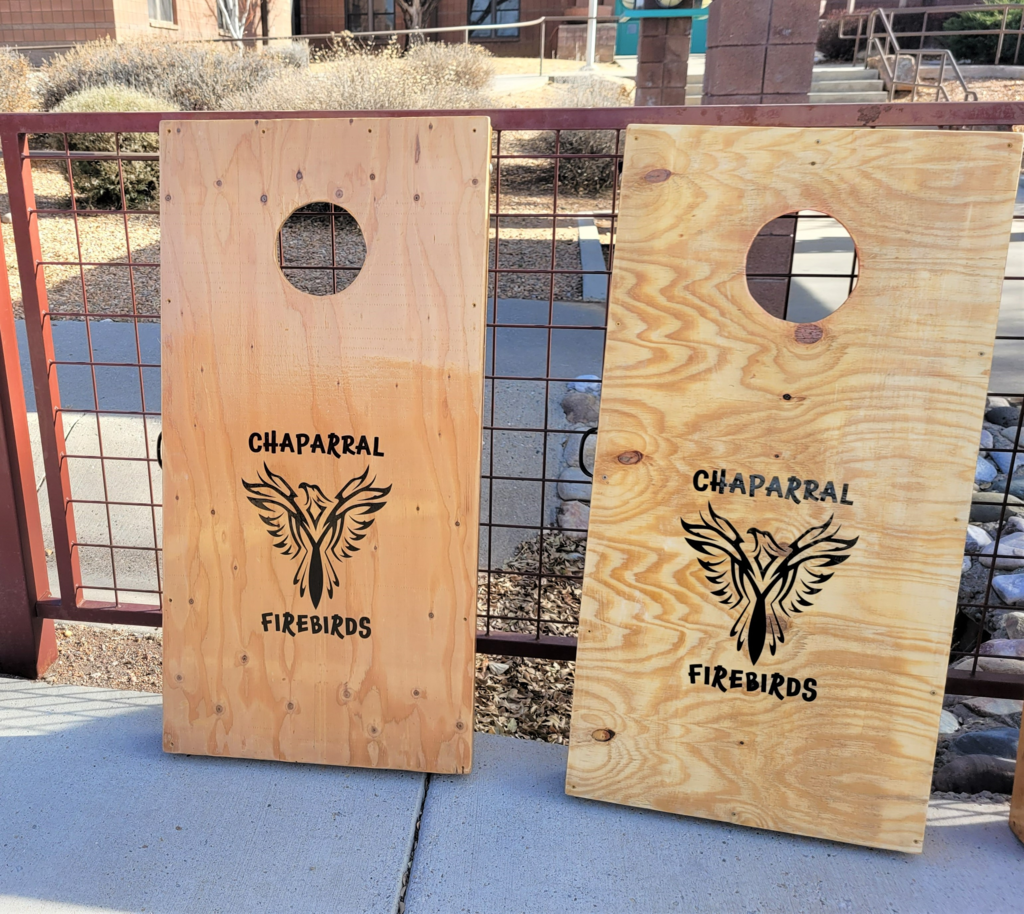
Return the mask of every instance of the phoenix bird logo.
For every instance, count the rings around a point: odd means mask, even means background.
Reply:
[[[299,585],[301,597],[308,591],[314,608],[318,607],[326,584],[328,598],[333,597],[333,588],[339,584],[337,569],[341,562],[356,552],[391,490],[391,486],[375,487],[375,478],[367,482],[368,469],[345,484],[333,499],[325,495],[319,486],[304,482],[297,485],[303,494],[299,495],[283,477],[275,473],[264,463],[263,473],[258,474],[258,482],[241,481],[248,493],[248,499],[257,509],[277,548],[285,555],[300,562],[292,582]]]
[[[809,528],[787,547],[779,544],[771,533],[752,527],[747,532],[752,539],[747,541],[727,519],[716,513],[709,502],[710,521],[701,512],[699,524],[681,520],[689,545],[709,559],[698,559],[708,581],[715,589],[710,593],[726,606],[740,611],[729,633],[737,638],[737,650],[742,651],[745,637],[751,661],[756,666],[770,631],[769,652],[774,656],[778,644],[785,642],[779,613],[789,616],[813,605],[812,600],[834,573],[825,571],[846,561],[859,538],[844,539],[837,537],[841,527],[832,528],[832,516],[821,525]]]

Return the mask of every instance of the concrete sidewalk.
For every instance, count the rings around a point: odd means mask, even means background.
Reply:
[[[474,773],[459,778],[168,755],[161,753],[160,696],[0,679],[0,914],[48,912],[271,912],[389,914],[398,911],[408,873],[403,907],[407,914],[593,912],[873,912],[1019,911],[1024,893],[1024,849],[1008,830],[1006,806],[934,800],[923,855],[912,857],[580,800],[563,795],[565,747],[477,734]]]

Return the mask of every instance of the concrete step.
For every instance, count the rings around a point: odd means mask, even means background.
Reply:
[[[873,80],[878,78],[878,70],[857,66],[816,66],[813,70],[813,80],[818,81],[840,81],[863,80]]]
[[[865,92],[812,92],[809,96],[809,103],[814,104],[839,103],[866,103],[877,104],[888,102],[888,94],[883,91],[869,91]]]
[[[885,87],[882,79],[848,81],[828,80],[821,81],[816,78],[812,80],[811,92],[851,92],[880,91]]]

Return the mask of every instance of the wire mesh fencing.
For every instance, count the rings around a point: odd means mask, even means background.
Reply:
[[[27,396],[35,466],[51,595],[39,599],[36,613],[55,618],[159,624],[161,591],[160,348],[158,115],[0,116],[7,200],[13,222],[2,229]],[[642,119],[772,123],[862,125],[863,107],[734,109],[493,112],[489,277],[479,564],[478,645],[483,651],[564,659],[573,658],[581,593],[610,283],[618,215],[621,158],[627,124]],[[951,657],[965,669],[951,672],[949,687],[985,694],[1024,695],[1024,677],[1000,670],[997,661],[1018,659],[1004,643],[1024,637],[1015,607],[1024,605],[1024,508],[1024,473],[1018,474],[1024,388],[1024,236],[1015,217],[984,433]],[[747,255],[748,286],[755,299],[780,319],[819,320],[843,303],[858,281],[856,246],[842,225],[826,213],[798,210],[765,227]],[[313,294],[337,294],[356,276],[368,252],[357,223],[340,207],[324,202],[297,211],[283,226],[278,243],[278,261],[288,282]],[[932,112],[889,110],[889,120],[922,126],[1005,125],[1024,116],[1004,105],[990,122],[972,106],[921,106]]]

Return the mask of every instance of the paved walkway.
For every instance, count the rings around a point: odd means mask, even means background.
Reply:
[[[1019,912],[1024,889],[1024,848],[1008,831],[1006,806],[934,801],[923,855],[906,856],[575,799],[563,795],[565,748],[478,734],[474,772],[460,778],[166,755],[160,749],[160,698],[152,695],[0,679],[0,914],[130,912],[394,914],[409,874],[403,909],[410,914],[548,914],[643,912],[904,912]]]

